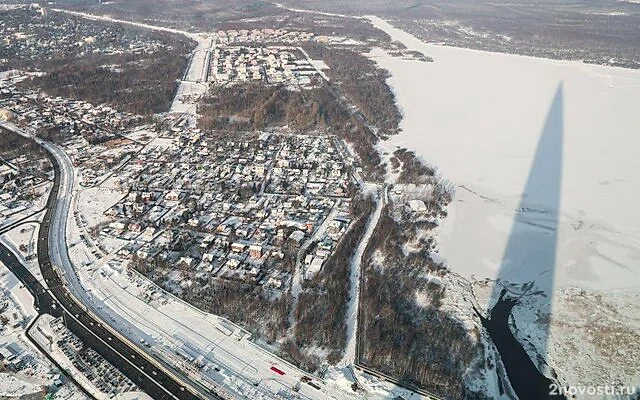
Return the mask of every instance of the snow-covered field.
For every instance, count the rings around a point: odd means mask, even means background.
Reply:
[[[11,298],[14,302],[16,307],[16,315],[13,317],[20,318],[20,321],[26,321],[25,325],[38,315],[38,314],[34,307],[34,298],[28,290],[8,268],[4,264],[0,262],[0,291]]]
[[[31,273],[43,286],[47,287],[46,283],[41,273],[37,259],[35,256],[36,250],[36,244],[39,226],[34,223],[25,223],[0,236],[0,243],[9,248],[26,267]]]
[[[170,110],[173,113],[188,113],[195,114],[197,107],[196,103],[199,98],[207,92],[207,84],[194,82],[182,81],[179,86]]]
[[[640,194],[637,132],[640,125],[640,71],[478,51],[427,44],[376,17],[369,17],[373,24],[404,44],[435,59],[433,64],[395,58],[377,49],[369,55],[392,74],[388,81],[404,114],[402,132],[383,145],[389,150],[396,146],[410,148],[457,185],[457,193],[437,236],[441,254],[452,270],[470,279],[500,278],[519,283],[535,281],[537,288],[553,293],[553,301],[539,294],[528,296],[514,310],[514,329],[521,342],[537,347],[566,384],[605,384],[615,381],[637,384],[640,358],[623,352],[640,344],[639,321],[628,312],[640,306],[640,210],[636,205]],[[496,297],[492,281],[475,285],[481,307]],[[509,237],[515,232],[531,239],[513,251]],[[544,322],[548,311],[552,313],[549,333]],[[528,290],[523,286],[513,286],[513,290]],[[609,365],[606,372],[596,365]],[[545,258],[551,265],[540,265]]]
[[[39,385],[33,384],[20,380],[14,376],[1,372],[0,375],[0,393],[4,399],[5,395],[7,398],[16,397],[37,393],[41,391],[41,387]]]

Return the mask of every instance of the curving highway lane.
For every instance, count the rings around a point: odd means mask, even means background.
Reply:
[[[73,167],[70,160],[62,150],[53,144],[31,136],[11,124],[0,122],[1,127],[27,138],[34,140],[46,150],[55,172],[54,185],[49,195],[46,212],[39,231],[37,249],[40,267],[51,296],[55,298],[62,308],[62,314],[68,327],[87,345],[95,350],[121,371],[154,399],[175,399],[182,400],[204,398],[222,399],[218,395],[211,393],[204,393],[177,372],[155,360],[109,325],[103,321],[90,309],[86,307],[88,295],[73,272],[73,265],[70,260],[65,238],[68,213],[71,205],[74,177]],[[42,288],[37,288],[35,293],[42,292]]]

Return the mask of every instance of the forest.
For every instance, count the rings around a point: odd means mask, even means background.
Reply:
[[[14,69],[39,73],[17,85],[19,87],[42,90],[53,97],[57,96],[86,101],[95,105],[107,104],[121,111],[146,116],[169,110],[180,79],[187,65],[188,55],[195,46],[195,42],[178,34],[159,32],[103,21],[94,21],[53,11],[43,15],[28,7],[19,9],[0,12],[0,32],[5,38],[0,50],[0,70]]]
[[[40,146],[36,144],[34,140],[29,140],[19,135],[4,129],[0,127],[0,159],[5,160],[10,160],[21,155],[35,155],[44,156],[45,153]]]
[[[359,109],[370,123],[378,129],[377,134],[383,139],[398,132],[400,122],[403,116],[396,105],[395,96],[385,80],[389,77],[388,71],[378,68],[375,62],[353,50],[319,45],[310,43],[304,47],[312,58],[322,60],[330,67],[327,73],[333,85],[354,105]]]
[[[253,284],[212,278],[208,278],[203,282],[198,282],[195,288],[188,290],[183,294],[183,298],[188,302],[203,310],[225,317],[252,332],[254,336],[265,340],[270,344],[282,336],[286,331],[288,323],[287,319],[291,302],[290,295],[277,292],[271,292]]]
[[[384,210],[363,257],[364,276],[359,316],[358,363],[395,377],[408,386],[418,386],[447,399],[462,399],[467,395],[463,377],[475,356],[483,351],[481,344],[473,339],[460,321],[441,308],[445,291],[441,284],[427,279],[428,274],[443,275],[447,273],[443,266],[432,259],[430,252],[433,246],[433,238],[420,245],[420,251],[407,253],[404,249],[407,242],[416,238],[418,229],[429,228],[423,224],[414,223],[409,215],[398,216],[398,208],[388,204]],[[418,291],[424,296],[419,305],[415,296]]]
[[[193,285],[183,290],[181,294],[182,299],[200,309],[226,318],[240,325],[252,333],[255,337],[263,339],[270,343],[281,337],[288,327],[288,316],[291,302],[290,295],[277,292],[272,292],[254,284],[220,279],[208,276],[203,276],[195,281]],[[161,287],[167,288],[167,274],[174,267],[167,262],[157,257],[150,261],[134,258],[130,266],[152,280]]]
[[[268,128],[285,127],[300,133],[317,133],[324,132],[340,136],[352,144],[360,159],[365,175],[373,180],[381,179],[384,173],[380,157],[374,146],[378,140],[362,122],[347,110],[340,102],[336,101],[335,96],[324,83],[313,89],[294,91],[282,85],[266,86],[260,83],[249,83],[225,87],[212,87],[209,95],[200,102],[198,111],[201,116],[198,123],[199,128],[209,133],[219,130],[244,131],[263,130]]]
[[[0,127],[0,167],[6,165],[10,167],[8,176],[0,176],[0,194],[3,190],[7,190],[14,196],[14,200],[32,199],[35,192],[31,190],[25,190],[25,186],[20,183],[21,179],[25,177],[33,177],[39,180],[48,180],[52,165],[49,160],[45,151],[35,141],[27,139],[13,132],[11,132]],[[19,185],[4,185],[9,182]]]
[[[326,129],[343,126],[349,122],[350,118],[349,114],[338,105],[329,91],[322,88],[300,91],[289,90],[285,85],[266,86],[262,83],[248,83],[226,87],[219,87],[213,86],[210,93],[200,104],[199,111],[202,116],[198,126],[204,130],[223,129],[223,128],[242,131],[253,130],[262,130],[269,127],[286,126],[295,131],[304,132]]]
[[[63,8],[92,13],[108,14],[118,18],[144,22],[161,23],[165,26],[193,31],[209,31],[220,29],[220,25],[226,21],[232,21],[242,19],[256,19],[270,15],[279,16],[286,11],[267,2],[252,0],[146,0],[126,1],[69,0],[58,0],[57,5]]]
[[[342,357],[347,337],[345,321],[349,297],[350,277],[350,265],[354,250],[363,237],[367,222],[375,206],[374,198],[360,196],[352,201],[351,210],[354,216],[354,222],[318,274],[312,280],[304,282],[303,291],[300,295],[295,312],[295,338],[286,343],[281,350],[287,358],[304,369],[311,371],[316,371],[322,360],[304,351],[315,348],[322,348],[327,354],[327,361],[333,364],[339,361]]]
[[[186,55],[189,51],[189,44],[182,41],[180,50],[161,49],[153,53],[146,54],[93,55],[80,58],[70,58],[51,63],[44,68],[47,74],[23,81],[20,86],[32,89],[41,89],[49,95],[86,101],[95,105],[108,104],[121,111],[139,115],[148,115],[168,111],[178,85],[178,80],[186,67]],[[117,68],[109,68],[104,65],[117,65]]]
[[[435,176],[435,172],[434,168],[427,166],[417,158],[415,152],[404,149],[399,149],[394,152],[394,157],[391,164],[395,164],[393,160],[397,160],[399,168],[401,166],[401,171],[397,181],[398,183],[409,184],[420,184],[431,183],[431,182]]]

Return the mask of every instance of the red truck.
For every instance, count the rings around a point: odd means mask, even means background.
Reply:
[[[270,369],[276,373],[280,375],[285,375],[285,371],[284,373],[283,371],[279,369],[274,366],[273,365]]]

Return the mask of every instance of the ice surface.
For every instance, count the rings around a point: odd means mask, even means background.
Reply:
[[[559,211],[556,286],[577,286],[601,290],[640,286],[640,210],[635,204],[640,194],[637,178],[640,168],[637,157],[640,93],[640,71],[478,51],[427,44],[373,16],[372,22],[412,50],[418,50],[436,59],[432,64],[391,57],[378,49],[370,55],[393,75],[389,80],[404,116],[401,126],[403,133],[390,139],[392,144],[414,150],[427,161],[437,166],[444,176],[458,185],[457,198],[450,208],[450,216],[444,220],[439,240],[442,255],[447,258],[452,269],[468,276],[495,277],[498,273],[518,204],[526,183],[538,142],[558,88],[562,84],[562,124],[564,138],[561,171],[560,210],[554,209],[551,198],[544,190],[525,194],[525,202],[533,208],[525,213],[540,223],[546,214]],[[522,224],[516,228],[545,231],[543,224]],[[521,254],[522,270],[528,270],[527,255]],[[532,277],[523,273],[522,282]]]

